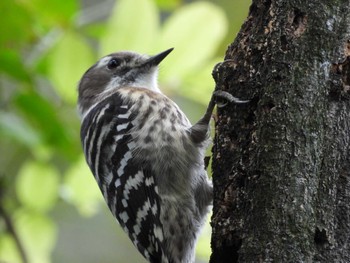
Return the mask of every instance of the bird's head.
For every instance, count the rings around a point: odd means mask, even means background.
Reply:
[[[174,49],[172,48],[153,56],[142,55],[134,52],[125,51],[111,54],[102,58],[95,64],[91,68],[87,70],[81,79],[78,86],[78,102],[80,114],[83,115],[92,106],[105,98],[105,95],[109,94],[121,87],[135,87],[146,88],[160,93],[157,82],[158,67],[159,63]]]

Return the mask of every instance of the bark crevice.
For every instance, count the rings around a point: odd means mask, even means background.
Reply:
[[[243,100],[251,100],[246,104],[236,105],[232,104],[218,110],[213,152],[214,203],[212,221],[213,230],[211,263],[224,262],[350,262],[350,135],[350,41],[350,1],[293,1],[279,0],[272,1],[256,0],[252,4],[249,14],[236,39],[228,48],[224,61],[212,73],[218,87]]]

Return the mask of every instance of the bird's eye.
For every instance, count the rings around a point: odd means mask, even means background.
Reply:
[[[107,67],[109,69],[114,69],[120,65],[120,63],[117,59],[113,58],[108,62]]]

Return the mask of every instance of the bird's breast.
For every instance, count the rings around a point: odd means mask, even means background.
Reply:
[[[172,151],[176,155],[188,150],[187,147],[192,147],[188,131],[191,126],[190,122],[185,115],[174,102],[164,95],[160,93],[151,91],[143,88],[124,88],[117,90],[125,100],[129,108],[130,113],[133,119],[132,124],[133,128],[129,131],[140,150],[147,150],[151,155],[155,151],[159,152],[166,148],[167,152]]]

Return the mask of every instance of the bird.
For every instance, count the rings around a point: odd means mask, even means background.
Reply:
[[[120,51],[103,57],[85,72],[78,84],[78,108],[81,118],[81,128],[80,133],[82,146],[87,164],[95,178],[109,209],[143,257],[151,263],[190,263],[195,261],[195,248],[198,235],[205,222],[212,203],[213,190],[212,183],[207,174],[204,159],[206,150],[210,142],[209,125],[216,97],[221,97],[238,103],[242,102],[226,92],[214,92],[205,114],[199,121],[192,125],[184,113],[175,102],[162,93],[158,85],[158,72],[159,64],[174,48],[170,48],[154,56],[145,55],[130,51]]]

